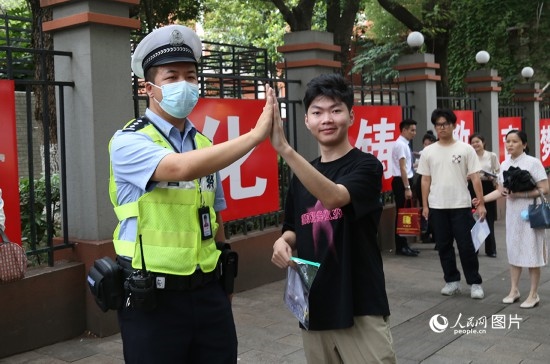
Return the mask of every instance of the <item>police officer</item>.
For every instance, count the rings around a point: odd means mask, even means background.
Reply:
[[[215,242],[225,240],[222,220],[219,212],[226,207],[218,171],[236,161],[265,139],[270,133],[273,115],[274,91],[266,84],[266,105],[254,129],[234,139],[214,146],[193,124],[187,117],[196,105],[199,96],[197,67],[202,51],[201,41],[194,31],[181,25],[169,25],[153,31],[140,42],[133,55],[131,65],[134,74],[145,79],[145,89],[149,99],[149,107],[140,119],[130,121],[123,129],[116,132],[109,145],[111,165],[109,194],[119,221],[113,239],[118,261],[128,273],[134,271],[126,282],[127,295],[118,315],[126,363],[235,363],[237,359],[237,338],[229,299],[219,283],[218,251]]]

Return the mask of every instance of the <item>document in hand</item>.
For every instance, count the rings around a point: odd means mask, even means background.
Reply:
[[[304,328],[309,329],[309,295],[310,289],[320,265],[319,263],[312,262],[298,258],[292,257],[292,261],[295,263],[295,267],[289,266],[287,272],[287,280],[284,295],[284,302],[287,307],[301,323]]]
[[[490,233],[490,229],[485,218],[483,221],[477,220],[475,224],[471,230],[471,234],[474,246],[475,251],[478,251],[480,247]]]

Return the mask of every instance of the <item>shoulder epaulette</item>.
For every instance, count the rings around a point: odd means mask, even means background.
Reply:
[[[145,117],[141,117],[143,118],[136,119],[130,122],[124,127],[122,131],[125,132],[135,132],[143,128],[149,124],[149,119]]]

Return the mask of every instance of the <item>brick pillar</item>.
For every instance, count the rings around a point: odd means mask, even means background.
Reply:
[[[477,103],[479,114],[479,122],[477,131],[485,137],[486,145],[486,149],[499,155],[499,143],[500,137],[498,127],[499,110],[498,109],[498,95],[501,90],[497,83],[501,81],[496,70],[492,69],[481,69],[468,72],[464,81],[467,83],[466,92],[472,96],[479,99]]]
[[[303,99],[307,84],[311,79],[323,73],[330,73],[341,72],[341,62],[334,60],[334,54],[340,52],[340,46],[334,45],[333,34],[328,32],[312,31],[289,32],[284,35],[284,45],[278,47],[278,51],[284,54],[285,62],[279,63],[277,67],[286,69],[288,80],[299,80],[299,83],[289,83],[288,98],[294,101]],[[296,104],[296,126],[291,126],[289,140],[297,151],[309,161],[319,155],[317,143],[305,126],[304,119],[305,111],[302,104]]]
[[[440,76],[436,74],[436,70],[440,68],[439,64],[435,62],[433,54],[425,53],[415,53],[417,54],[405,55],[399,59],[395,68],[399,73],[397,81],[401,90],[413,91],[407,94],[409,104],[415,106],[412,110],[412,118],[418,122],[417,129],[417,136],[413,142],[413,148],[417,150],[421,149],[421,139],[428,130],[433,130],[433,127],[430,120],[431,114],[437,106],[437,92],[436,88],[437,82],[441,80]],[[438,135],[435,130],[434,134]]]
[[[514,101],[518,104],[524,107],[523,122],[523,128],[527,135],[529,150],[529,154],[540,158],[540,113],[539,104],[542,99],[539,95],[541,92],[540,86],[538,82],[530,83],[526,82],[526,83],[516,85],[514,92],[515,96]]]
[[[139,20],[129,18],[129,7],[139,4],[139,0],[83,0],[79,1],[59,0],[41,0],[41,7],[53,7],[53,20],[43,23],[43,30],[53,33],[55,50],[72,52],[72,57],[55,57],[55,80],[60,81],[74,81],[75,87],[65,91],[66,157],[68,227],[70,239],[76,243],[76,256],[86,253],[86,273],[95,255],[104,256],[108,252],[112,253],[112,234],[117,222],[109,198],[108,188],[109,172],[108,143],[114,132],[133,117],[130,59],[130,30],[140,28]],[[100,312],[87,288],[82,277],[82,288],[86,290],[87,299],[86,315],[87,329],[101,336],[109,335],[118,331],[116,316],[112,311],[106,315]]]

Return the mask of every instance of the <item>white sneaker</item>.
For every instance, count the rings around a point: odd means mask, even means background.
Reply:
[[[484,292],[482,286],[478,284],[472,284],[471,287],[471,298],[476,299],[483,299],[484,297]]]
[[[441,293],[442,295],[451,296],[460,293],[460,282],[458,281],[454,281],[456,282],[449,282],[441,289]]]

